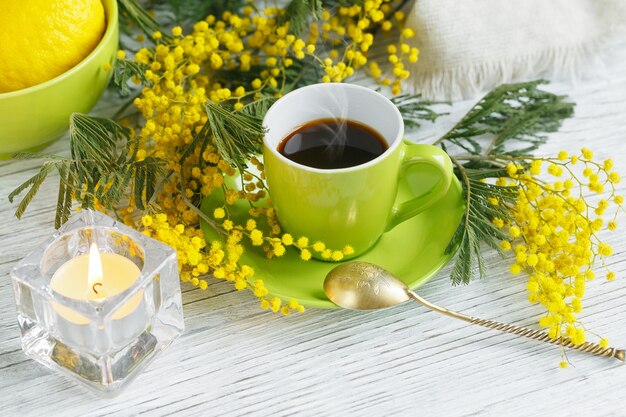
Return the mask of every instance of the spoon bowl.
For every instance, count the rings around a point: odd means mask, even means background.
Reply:
[[[373,310],[391,307],[410,300],[406,285],[388,271],[377,265],[365,262],[357,261],[342,264],[334,268],[328,273],[324,282],[324,290],[328,298],[339,307],[355,310]]]

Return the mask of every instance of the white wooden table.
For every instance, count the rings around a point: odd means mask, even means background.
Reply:
[[[21,222],[16,220],[5,196],[34,172],[36,162],[0,162],[0,410],[2,416],[50,415],[85,416],[136,415],[324,415],[527,416],[617,416],[626,414],[626,367],[617,361],[575,352],[568,353],[574,367],[559,369],[559,348],[468,325],[411,304],[373,313],[313,310],[287,317],[262,312],[252,295],[235,291],[229,283],[212,280],[206,292],[183,285],[186,332],[116,399],[101,399],[29,359],[21,351],[9,271],[16,262],[53,231],[56,184],[47,183]],[[561,149],[576,151],[583,145],[593,149],[600,158],[613,157],[621,176],[626,179],[626,43],[610,55],[606,71],[573,85],[553,84],[548,89],[569,95],[577,104],[575,114],[539,153],[554,155]],[[487,250],[488,278],[467,286],[451,287],[448,267],[419,292],[435,303],[470,314],[533,327],[541,309],[526,302],[525,277],[509,275],[507,262]],[[589,284],[583,320],[588,328],[610,339],[618,347],[626,347],[626,240],[624,229],[607,237],[616,250],[609,264],[619,278],[612,283],[599,279]],[[474,102],[456,102],[450,115],[412,135],[414,139],[428,143],[444,133]],[[64,139],[49,150],[60,152],[68,146]],[[619,185],[622,195],[626,195],[626,180]]]

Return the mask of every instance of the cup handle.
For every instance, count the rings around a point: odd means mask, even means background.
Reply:
[[[406,172],[407,168],[418,165],[427,166],[435,169],[440,177],[439,181],[430,189],[421,195],[396,205],[392,209],[386,225],[385,232],[390,230],[399,224],[411,218],[420,213],[442,198],[447,192],[451,183],[453,174],[453,165],[447,153],[440,148],[432,145],[420,144],[415,144],[405,140],[403,144],[404,148],[404,152],[403,161],[400,169],[399,180]]]

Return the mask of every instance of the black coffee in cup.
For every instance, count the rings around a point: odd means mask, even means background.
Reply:
[[[334,169],[351,167],[366,163],[381,155],[388,147],[387,143],[378,132],[368,126],[354,121],[343,119],[318,119],[302,125],[292,132],[279,143],[278,150],[281,154],[294,162],[314,168],[327,169]]]

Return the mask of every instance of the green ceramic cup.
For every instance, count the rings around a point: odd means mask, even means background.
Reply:
[[[279,99],[268,111],[264,119],[267,132],[264,138],[263,152],[266,176],[271,198],[279,220],[284,229],[295,237],[308,236],[312,241],[321,240],[331,249],[341,249],[348,244],[353,247],[355,257],[371,248],[382,234],[404,221],[422,212],[445,195],[450,185],[453,174],[452,164],[447,154],[436,146],[413,144],[403,139],[404,125],[398,109],[384,96],[370,89],[350,84],[331,83],[310,85],[296,90]],[[389,147],[383,154],[364,164],[338,169],[318,169],[293,162],[278,152],[277,148],[281,141],[297,128],[309,121],[336,117],[362,123],[376,130],[386,141]],[[397,183],[401,178],[429,184],[428,191],[405,202],[396,202]]]
[[[118,45],[118,9],[116,0],[102,0],[107,22],[107,27],[102,39],[93,51],[78,64],[64,73],[46,82],[14,92],[0,93],[0,159],[8,159],[13,154],[20,151],[33,151],[45,147],[61,136],[68,128],[70,115],[75,112],[86,113],[95,105],[106,87],[112,73],[103,69],[106,63],[112,64]]]

